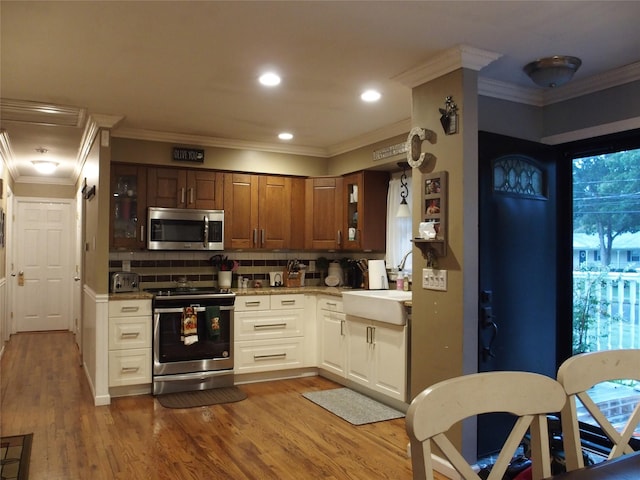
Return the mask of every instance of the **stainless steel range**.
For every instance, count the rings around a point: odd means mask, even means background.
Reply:
[[[233,330],[235,294],[212,287],[149,289],[147,291],[154,294],[153,309],[153,395],[157,394],[232,386],[234,382]]]

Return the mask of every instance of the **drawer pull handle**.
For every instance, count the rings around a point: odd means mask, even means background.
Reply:
[[[250,307],[260,306],[261,302],[259,301],[246,301],[245,304],[245,306]]]
[[[281,305],[295,305],[296,301],[297,300],[281,300]]]
[[[335,307],[337,306],[337,303],[333,302],[326,302],[327,307],[328,306]]]
[[[259,355],[254,355],[254,360],[258,361],[259,360],[273,359],[280,358],[286,358],[286,353],[279,353],[279,354]]]
[[[125,307],[121,307],[121,312],[136,312],[138,311],[140,307],[136,306],[123,306]]]
[[[137,338],[140,334],[140,332],[125,332],[121,333],[121,338]]]
[[[121,372],[126,373],[130,373],[139,371],[139,367],[122,367],[121,370]]]
[[[286,328],[287,324],[285,323],[279,323],[275,324],[258,324],[254,325],[254,329],[257,330],[261,329],[282,328]]]

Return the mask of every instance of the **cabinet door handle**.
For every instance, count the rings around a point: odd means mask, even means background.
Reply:
[[[328,306],[335,307],[337,306],[337,303],[333,302],[326,302],[327,307]]]
[[[366,328],[366,343],[369,344],[370,342],[370,328],[368,325]]]
[[[346,321],[342,320],[340,322],[340,335],[343,336],[344,336],[344,326],[345,322]]]
[[[138,306],[124,306],[122,307],[121,308],[121,312],[125,313],[125,312],[129,313],[132,312],[136,312],[140,309],[139,308]]]
[[[139,241],[142,242],[146,241],[145,240],[145,229],[144,225],[141,225],[140,228],[140,237]]]
[[[260,306],[261,302],[259,301],[245,301],[245,306],[248,307],[253,307]]]
[[[296,304],[296,300],[281,300],[281,304],[282,306],[287,305],[294,305]]]
[[[181,199],[180,203],[183,204],[185,204],[185,189],[183,186],[181,189]]]
[[[139,371],[139,367],[122,367],[121,370],[121,372],[126,373],[131,373]]]
[[[375,346],[376,341],[375,340],[375,327],[370,327],[371,329],[371,342],[370,342],[372,346]]]
[[[259,355],[254,355],[254,360],[258,361],[259,360],[271,359],[280,358],[286,358],[286,353],[279,353],[279,354]]]
[[[189,203],[192,204],[194,203],[194,188],[192,187],[190,188],[189,189]]]
[[[267,329],[282,328],[286,328],[287,324],[286,322],[282,322],[284,323],[270,324],[255,324],[254,326],[254,330]]]
[[[337,235],[337,239],[338,237],[337,243],[338,245],[342,245],[342,231],[340,230],[338,230]]]
[[[265,229],[261,229],[261,246],[264,246],[265,242]]]
[[[137,338],[140,334],[140,332],[125,332],[121,333],[121,338]]]
[[[253,230],[253,245],[255,246],[257,243],[257,228]]]

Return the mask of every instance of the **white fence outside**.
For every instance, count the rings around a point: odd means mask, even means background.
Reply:
[[[592,281],[597,278],[599,280],[592,284],[591,295],[599,308],[592,308],[593,322],[589,327],[588,335],[592,340],[591,351],[619,349],[640,348],[640,306],[639,302],[640,286],[640,273],[633,273],[611,272],[610,273],[573,271],[574,293],[574,303],[579,295],[584,298],[585,293],[581,287],[582,280]]]

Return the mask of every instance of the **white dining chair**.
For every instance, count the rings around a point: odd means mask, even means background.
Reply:
[[[585,353],[576,355],[568,359],[560,366],[557,376],[558,381],[564,388],[568,397],[568,401],[561,413],[561,420],[567,470],[573,470],[584,467],[584,463],[577,412],[577,401],[578,399],[613,444],[608,458],[614,458],[633,451],[629,443],[632,434],[640,422],[640,403],[636,404],[635,409],[629,415],[627,422],[621,427],[615,428],[591,396],[589,390],[599,383],[615,380],[633,380],[640,381],[640,349],[624,349]]]
[[[505,412],[513,414],[517,419],[490,472],[487,480],[502,480],[503,476],[528,430],[530,430],[532,459],[532,479],[537,480],[552,476],[548,433],[547,414],[559,412],[565,404],[566,396],[561,385],[553,379],[539,374],[524,372],[500,371],[466,375],[442,381],[424,390],[413,399],[406,415],[406,426],[409,436],[414,480],[433,480],[432,443],[439,448],[441,453],[464,480],[480,480],[479,476],[447,436],[447,432],[455,425],[464,419],[486,413]]]

